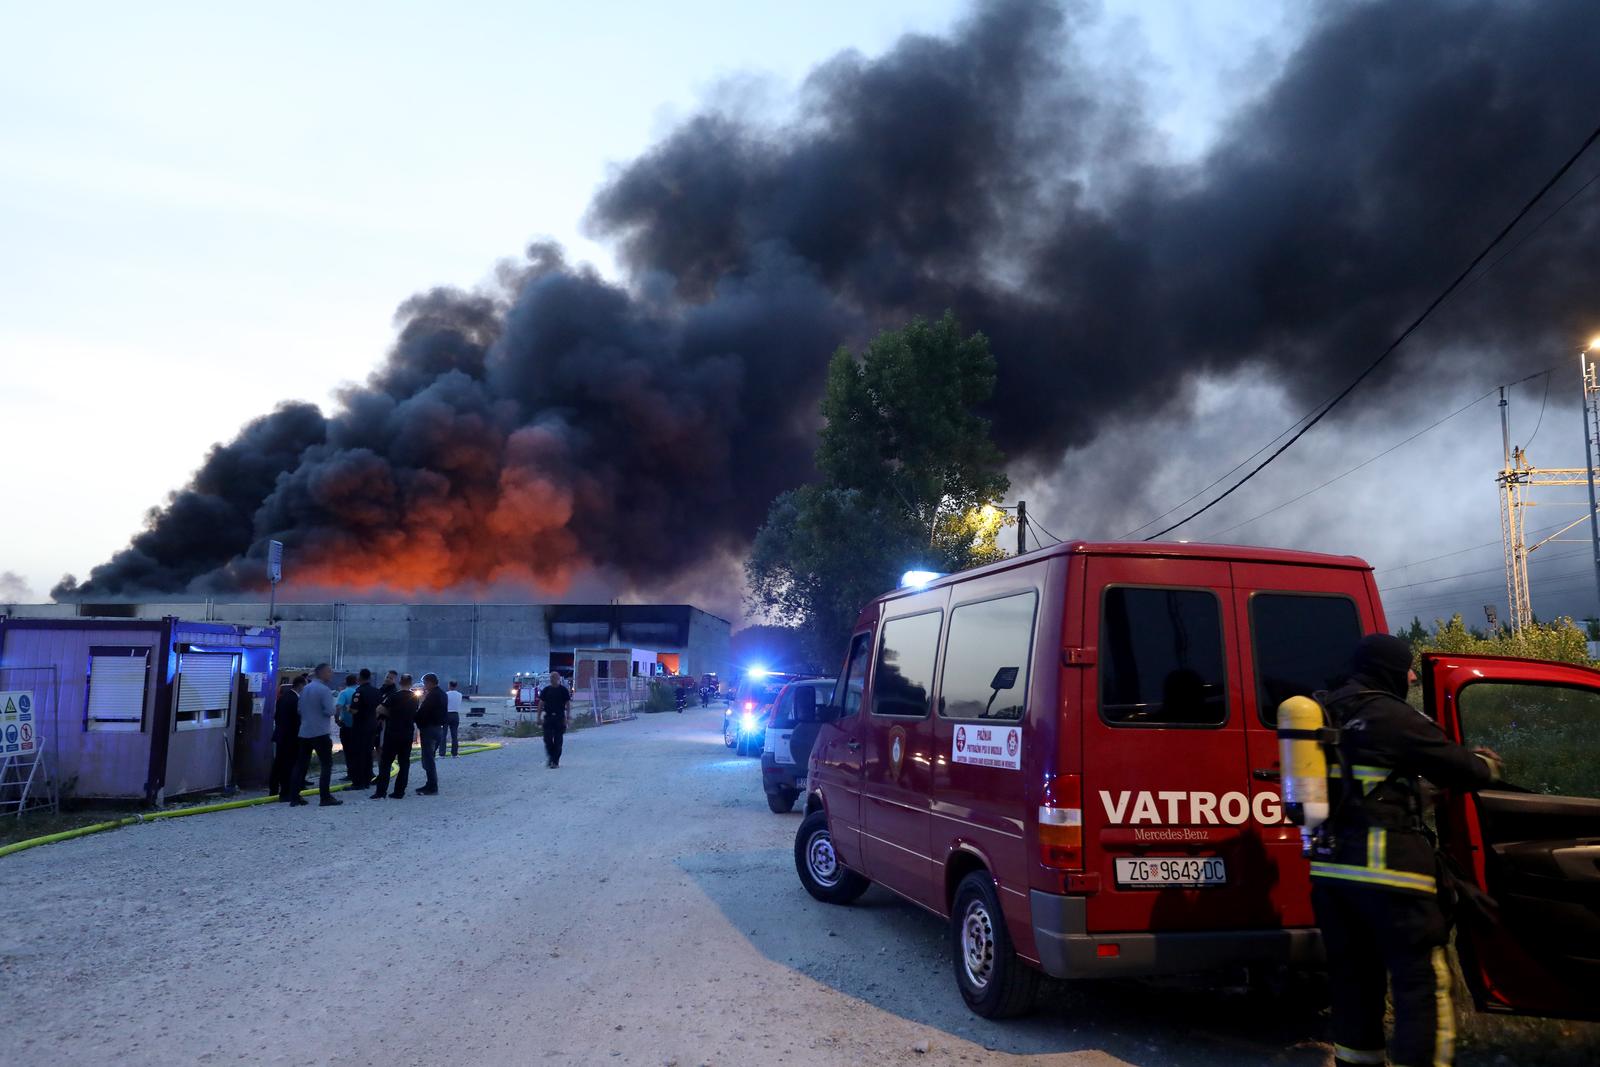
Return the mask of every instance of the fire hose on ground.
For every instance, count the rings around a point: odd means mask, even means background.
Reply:
[[[135,824],[241,808],[275,802],[279,799],[274,793],[263,796],[138,814],[19,841],[0,847],[0,857],[44,845],[86,836]],[[461,755],[467,755],[503,748],[500,742],[465,742],[460,745]],[[350,782],[331,787],[330,792],[337,792],[351,788]],[[318,794],[318,789],[313,787],[302,791],[301,796],[311,797]],[[411,756],[411,762],[418,762],[422,756],[417,752]]]

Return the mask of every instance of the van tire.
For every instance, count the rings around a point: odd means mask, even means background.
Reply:
[[[1023,962],[1013,948],[991,874],[981,869],[962,878],[955,892],[951,914],[951,942],[953,963],[958,986],[970,1010],[983,1018],[998,1019],[1016,1017],[1032,1010],[1041,974]]]
[[[798,797],[797,790],[780,788],[776,791],[766,793],[769,809],[775,814],[785,814],[791,812]]]
[[[846,905],[860,897],[870,885],[869,880],[839,863],[833,851],[825,810],[819,809],[804,817],[796,836],[794,852],[797,872],[804,887],[812,897],[825,903]]]

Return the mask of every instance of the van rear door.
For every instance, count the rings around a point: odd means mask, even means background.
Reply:
[[[1282,811],[1276,712],[1283,699],[1327,689],[1344,669],[1354,648],[1364,634],[1381,628],[1368,606],[1363,573],[1352,569],[1256,563],[1232,564],[1235,605],[1243,639],[1237,643],[1242,665],[1245,728],[1252,798],[1270,798],[1272,809]],[[1259,835],[1267,865],[1255,875],[1269,885],[1273,906],[1285,927],[1315,926],[1310,900],[1309,865],[1304,858],[1298,829],[1281,824],[1252,823],[1251,832]]]
[[[1098,874],[1101,889],[1086,898],[1089,931],[1164,931],[1245,928],[1274,924],[1270,892],[1252,874],[1264,868],[1260,836],[1246,832],[1252,816],[1244,727],[1245,708],[1233,643],[1237,629],[1228,564],[1221,561],[1091,556],[1086,565],[1084,636],[1097,643],[1086,669],[1082,723],[1082,790],[1086,874]]]
[[[1438,813],[1441,841],[1466,878],[1495,901],[1488,917],[1474,908],[1462,915],[1457,940],[1464,973],[1480,1010],[1579,1019],[1600,1019],[1600,815],[1600,672],[1568,665],[1493,657],[1429,654],[1422,657],[1425,705],[1449,735],[1469,747],[1490,747],[1505,759],[1506,783],[1471,794],[1448,793]]]

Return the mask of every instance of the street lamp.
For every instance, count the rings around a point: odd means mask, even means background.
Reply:
[[[1597,513],[1597,501],[1594,469],[1595,461],[1593,452],[1595,442],[1600,439],[1600,384],[1596,380],[1596,364],[1590,354],[1600,347],[1600,336],[1596,336],[1579,354],[1583,388],[1583,409],[1586,469],[1589,500],[1592,549],[1595,564],[1597,597],[1600,597],[1600,517]]]

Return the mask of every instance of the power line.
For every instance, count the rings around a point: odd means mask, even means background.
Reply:
[[[1124,534],[1118,540],[1126,540],[1134,536],[1141,530],[1157,522],[1198,498],[1239,470],[1295,429],[1303,422],[1314,414],[1314,410],[1304,415],[1211,482],[1183,500]]]
[[[1525,451],[1532,442],[1542,425],[1542,421],[1547,406],[1551,383],[1553,379],[1553,370],[1556,368],[1552,368],[1546,373],[1545,389],[1538,418],[1534,430],[1522,447]]]
[[[1058,544],[1062,543],[1062,539],[1053,534],[1050,530],[1042,526],[1035,517],[1029,516],[1029,525],[1044,533],[1052,539],[1052,544]],[[1045,547],[1041,541],[1040,548]]]
[[[1388,573],[1397,570],[1401,570],[1478,550],[1491,547],[1503,547],[1503,541],[1498,539],[1493,541],[1443,553],[1438,555],[1382,568],[1375,569],[1374,574]],[[1556,522],[1543,527],[1536,528],[1530,533],[1537,534],[1556,529],[1566,524]]]
[[[1379,453],[1312,488],[1256,515],[1208,536],[1219,537],[1252,523],[1313,494],[1356,472],[1438,427],[1492,396],[1499,387],[1495,387],[1436,421]],[[1517,380],[1509,385],[1522,384],[1542,375],[1546,376],[1547,388],[1546,399],[1551,374],[1557,368],[1553,366]]]
[[[1219,537],[1264,518],[1325,488],[1360,470],[1445,423],[1492,396],[1496,390],[1492,389],[1406,438],[1318,485],[1276,505],[1258,514],[1208,536]]]
[[[1504,567],[1492,567],[1482,569],[1458,573],[1425,580],[1379,588],[1379,593],[1433,584],[1479,574],[1502,572]],[[1540,558],[1552,560],[1569,558],[1587,554],[1583,549],[1570,552],[1560,553]]]
[[[1297,442],[1358,387],[1367,378],[1459,288],[1563,176],[1569,171],[1600,136],[1599,125],[1584,140],[1580,146],[1473,259],[1376,358],[1285,442],[1226,490],[1192,513],[1143,540],[1154,540],[1186,524],[1227,498],[1251,480]]]

